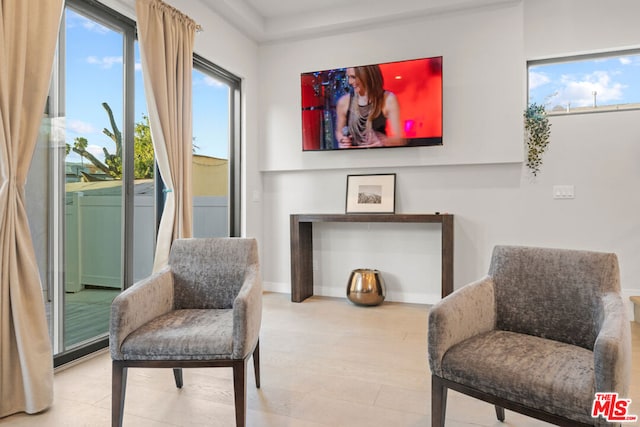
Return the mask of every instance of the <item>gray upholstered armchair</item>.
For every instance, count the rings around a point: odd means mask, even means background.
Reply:
[[[447,389],[452,389],[495,405],[498,419],[504,421],[504,408],[559,425],[605,425],[604,420],[590,417],[596,392],[617,392],[621,398],[628,397],[631,351],[630,326],[620,291],[618,262],[616,254],[569,250],[499,246],[494,249],[488,276],[456,291],[431,308],[429,317],[428,352],[432,378],[432,426],[444,426]]]
[[[177,388],[182,386],[182,367],[233,367],[236,426],[244,426],[246,417],[246,366],[248,358],[253,355],[256,384],[260,388],[259,359],[259,335],[262,311],[262,290],[256,241],[252,239],[234,238],[208,238],[204,239],[183,239],[174,241],[171,248],[168,267],[137,283],[115,298],[111,307],[110,348],[112,360],[112,426],[122,425],[127,367],[173,368]]]

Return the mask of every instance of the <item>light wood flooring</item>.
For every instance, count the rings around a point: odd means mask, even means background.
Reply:
[[[356,307],[345,299],[313,297],[300,304],[291,303],[287,294],[265,293],[261,345],[262,387],[256,390],[252,368],[248,376],[248,427],[295,427],[406,427],[430,426],[430,379],[427,360],[426,329],[428,306],[387,302],[377,307]],[[234,427],[234,414],[231,370],[224,368],[184,369],[184,389],[176,389],[171,370],[153,369],[130,369],[126,396],[124,426],[209,426]],[[55,401],[51,409],[39,415],[19,414],[0,420],[1,426],[110,426],[111,366],[109,353],[104,353],[55,373]],[[549,425],[508,411],[505,424],[497,421],[492,405],[449,391],[446,427],[505,426],[544,426]],[[632,322],[633,354],[631,413],[640,414],[640,325]]]

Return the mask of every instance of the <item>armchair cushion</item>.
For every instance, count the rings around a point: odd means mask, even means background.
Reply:
[[[243,284],[249,266],[258,266],[258,260],[257,247],[251,239],[180,239],[173,242],[170,253],[169,262],[175,281],[175,309],[192,308],[198,308],[229,309],[233,307],[234,300]]]
[[[233,344],[232,337],[233,310],[197,309],[184,309],[172,311],[149,322],[130,334],[124,342],[121,349],[124,360],[211,360],[231,357]]]
[[[589,423],[593,421],[589,412],[595,394],[594,375],[594,360],[592,352],[581,347],[537,337],[508,331],[493,330],[473,337],[451,348],[442,359],[442,377],[498,397],[530,407]],[[583,413],[575,415],[576,408],[583,408]]]
[[[597,332],[600,309],[600,296],[605,292],[620,290],[618,264],[615,254],[561,249],[503,246],[498,246],[494,250],[489,273],[496,283],[497,328],[543,337],[577,345],[592,350]]]

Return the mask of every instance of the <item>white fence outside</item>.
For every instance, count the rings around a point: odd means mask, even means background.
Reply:
[[[86,195],[81,192],[67,193],[66,214],[65,268],[66,272],[65,288],[67,292],[78,292],[86,285],[114,288],[121,288],[122,267],[122,197],[118,195]],[[137,195],[134,199],[134,242],[133,246],[134,282],[151,274],[155,245],[155,213],[153,196],[145,195]],[[193,221],[194,237],[219,237],[228,236],[228,199],[223,196],[194,196]]]

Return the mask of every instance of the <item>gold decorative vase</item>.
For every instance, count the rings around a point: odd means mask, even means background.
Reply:
[[[381,304],[385,298],[386,290],[384,281],[379,271],[372,269],[356,269],[351,272],[348,282],[346,293],[348,299],[353,303],[357,305],[368,306],[373,306]]]

